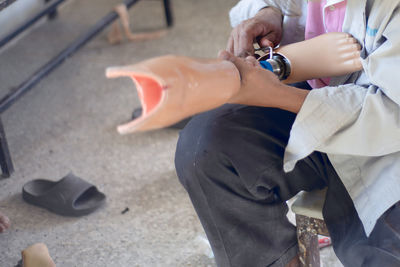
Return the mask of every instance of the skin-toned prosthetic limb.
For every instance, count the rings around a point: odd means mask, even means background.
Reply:
[[[361,70],[362,66],[360,59],[360,51],[361,47],[356,40],[350,34],[338,32],[333,32],[318,36],[308,40],[280,47],[272,53],[283,56],[289,63],[288,75],[282,82],[289,84],[297,82],[319,78],[338,76]],[[270,57],[269,53],[257,60],[261,61],[266,60]]]
[[[48,249],[46,245],[42,243],[37,243],[33,245],[32,245],[21,252],[22,256],[22,266],[25,267],[54,267],[56,266],[54,262],[50,257]]]
[[[194,114],[212,109],[229,102],[237,93],[240,89],[241,85],[240,73],[232,62],[219,59],[199,59],[175,56],[165,56],[148,60],[134,65],[122,67],[111,67],[106,70],[106,77],[111,78],[127,76],[132,78],[136,86],[143,110],[142,115],[138,118],[117,128],[119,133],[125,134],[137,131],[143,131],[166,127]],[[281,47],[274,52],[284,56],[290,63],[291,73],[284,82],[291,83],[316,78],[336,76],[354,72],[361,69],[360,57],[359,52],[360,47],[350,35],[342,33],[329,33],[313,39]]]
[[[120,125],[117,129],[119,133],[124,134],[130,133],[136,131],[143,131],[165,127],[175,123],[188,116],[215,108],[228,101],[240,88],[240,76],[238,70],[232,62],[219,59],[199,59],[176,56],[164,56],[145,61],[135,65],[120,67],[111,67],[106,70],[106,77],[111,78],[123,76],[131,77],[135,83],[141,103],[143,111],[140,117],[124,125]]]
[[[130,24],[128,12],[127,8],[125,4],[118,4],[113,10],[119,15],[124,34],[128,40],[133,41],[142,41],[156,39],[165,36],[168,30],[159,30],[151,32],[139,33],[133,33],[130,29]],[[110,44],[116,44],[121,42],[123,38],[123,34],[121,32],[118,21],[117,21],[112,24],[111,29],[107,36]]]

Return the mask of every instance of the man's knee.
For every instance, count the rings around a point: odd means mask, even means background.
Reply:
[[[175,166],[180,181],[186,188],[191,179],[193,179],[196,172],[207,170],[211,170],[221,163],[218,159],[223,149],[230,146],[229,143],[230,138],[226,135],[227,131],[226,127],[229,124],[223,116],[221,117],[212,112],[208,112],[194,117],[180,133],[175,154]]]
[[[218,179],[217,183],[231,184],[232,180],[230,174],[240,173],[244,187],[253,188],[260,176],[268,166],[268,179],[278,179],[281,175],[283,153],[293,117],[291,114],[279,110],[237,105],[225,105],[217,109],[199,115],[193,118],[181,132],[178,142],[175,159],[176,170],[181,183],[186,187],[190,184],[197,187],[200,179],[207,178]]]
[[[180,132],[175,154],[175,166],[178,177],[183,186],[187,188],[185,179],[189,179],[192,175],[193,171],[195,167],[195,154],[196,144],[198,137],[188,133],[193,131],[187,131],[187,129],[191,127],[189,122],[184,129]]]

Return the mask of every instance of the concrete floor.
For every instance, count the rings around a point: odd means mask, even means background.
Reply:
[[[186,193],[178,182],[173,163],[174,152],[178,134],[176,130],[163,130],[120,137],[114,129],[118,123],[129,119],[132,109],[140,105],[132,82],[128,79],[107,80],[103,73],[107,66],[129,64],[157,55],[176,54],[200,57],[215,57],[218,51],[224,47],[230,31],[228,12],[237,0],[172,0],[175,16],[175,25],[166,37],[158,40],[134,43],[126,42],[116,46],[108,45],[105,31],[68,60],[7,111],[2,117],[15,167],[15,172],[10,179],[0,180],[0,210],[9,216],[13,224],[10,230],[0,236],[0,266],[13,266],[20,260],[20,251],[33,243],[44,242],[49,247],[50,253],[58,266],[215,266],[204,238],[204,234]],[[63,6],[56,20],[41,24],[0,54],[0,94],[4,95],[11,87],[16,86],[109,11],[119,0],[72,0]],[[76,218],[62,217],[26,203],[22,200],[21,189],[24,183],[36,178],[58,180],[70,171],[91,182],[107,195],[107,205],[87,217]],[[163,28],[165,22],[161,1],[141,1],[130,11],[134,31]],[[330,263],[323,266],[338,266],[331,251],[324,254]],[[126,214],[120,214],[126,208],[130,208]]]

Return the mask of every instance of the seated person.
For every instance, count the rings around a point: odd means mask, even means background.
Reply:
[[[188,192],[212,247],[218,266],[299,266],[296,229],[286,218],[287,208],[286,201],[302,190],[310,191],[327,187],[323,216],[331,237],[335,253],[345,267],[378,266],[400,267],[400,97],[398,67],[400,56],[400,3],[396,1],[308,1],[242,0],[231,12],[231,21],[234,27],[227,49],[220,57],[234,63],[241,75],[241,88],[232,103],[194,117],[180,134],[175,159],[177,174],[182,184]],[[281,83],[269,72],[258,68],[251,56],[254,52],[252,42],[257,39],[263,46],[296,41],[292,39],[304,33],[304,21],[306,39],[329,31],[344,31],[355,37],[363,46],[361,54],[363,70],[352,74],[310,81],[312,90],[298,88]],[[319,62],[316,56],[313,65],[318,66]]]

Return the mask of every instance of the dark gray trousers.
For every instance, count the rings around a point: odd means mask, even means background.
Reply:
[[[322,153],[315,152],[297,164],[295,170],[289,173],[283,173],[283,155],[295,114],[277,109],[236,105],[225,105],[219,108],[194,117],[180,134],[175,161],[178,176],[190,197],[213,249],[218,266],[253,267],[264,266],[285,266],[298,252],[295,227],[288,222],[286,215],[288,208],[285,202],[302,190],[308,191],[328,187],[323,213],[325,221],[331,236],[335,252],[344,265],[350,267],[365,266],[400,267],[400,210],[399,205],[393,207],[381,217],[369,238],[367,238],[352,201],[326,155]]]

